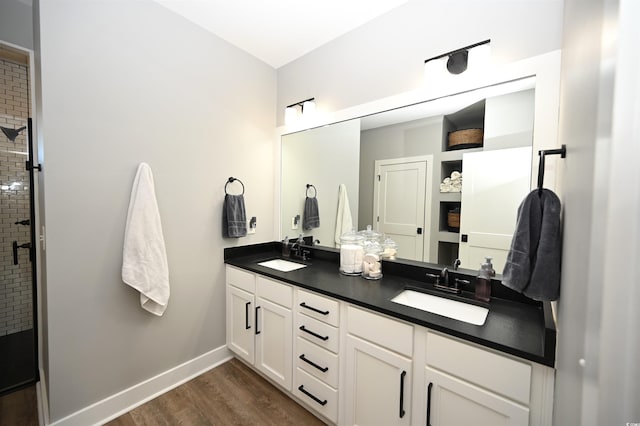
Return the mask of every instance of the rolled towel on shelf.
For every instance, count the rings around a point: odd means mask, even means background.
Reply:
[[[462,179],[461,178],[462,176],[460,172],[458,171],[453,171],[450,176],[452,180]]]

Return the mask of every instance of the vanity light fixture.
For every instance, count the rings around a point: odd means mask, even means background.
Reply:
[[[287,106],[285,110],[285,123],[290,124],[299,118],[304,117],[308,117],[314,114],[316,109],[315,98],[311,98],[304,100]]]
[[[489,62],[490,56],[490,41],[489,39],[433,57],[424,61],[425,67],[425,78],[430,81],[442,79],[452,75],[455,76],[463,73],[468,70],[472,73],[476,73],[486,66]],[[443,71],[448,71],[448,75]]]

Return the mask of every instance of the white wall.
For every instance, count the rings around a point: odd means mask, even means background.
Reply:
[[[519,60],[561,48],[563,0],[530,0],[514,1],[492,0],[437,0],[431,1],[411,0],[407,3],[339,38],[278,69],[278,123],[283,124],[284,106],[311,97],[315,97],[318,111],[335,111],[374,100],[420,88],[423,83],[423,63],[425,59],[487,39],[491,39],[493,61],[498,64]]]
[[[638,422],[640,411],[638,400],[640,373],[637,360],[640,349],[637,306],[640,302],[638,260],[640,236],[637,219],[640,211],[640,175],[637,167],[629,166],[638,155],[639,122],[638,99],[640,91],[637,78],[640,67],[637,53],[640,31],[637,26],[640,10],[635,0],[567,0],[564,27],[560,138],[567,143],[567,157],[565,161],[563,275],[558,314],[559,335],[554,425],[608,425]]]
[[[46,287],[48,335],[48,387],[51,420],[57,420],[95,402],[225,344],[224,247],[273,240],[274,200],[274,145],[276,77],[274,69],[149,0],[126,2],[70,0],[44,0],[40,1],[41,116],[46,222]],[[138,293],[123,284],[120,275],[124,226],[131,187],[137,165],[144,160],[153,168],[170,269],[171,297],[164,317],[156,317],[140,309]],[[221,238],[221,208],[226,180],[231,175],[244,181],[247,216],[258,216],[257,234],[236,241]]]

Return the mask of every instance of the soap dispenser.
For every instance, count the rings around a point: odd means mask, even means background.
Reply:
[[[481,267],[476,278],[475,291],[475,299],[485,302],[489,302],[491,294],[491,281],[494,276],[495,278],[495,270],[494,270],[491,262],[492,258],[490,257],[485,257],[485,263],[481,264]]]

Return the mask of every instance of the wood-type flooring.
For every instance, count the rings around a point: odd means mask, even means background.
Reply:
[[[271,425],[277,426],[292,425],[324,425],[319,419],[307,411],[241,362],[235,358],[107,423],[108,426],[179,425]]]

